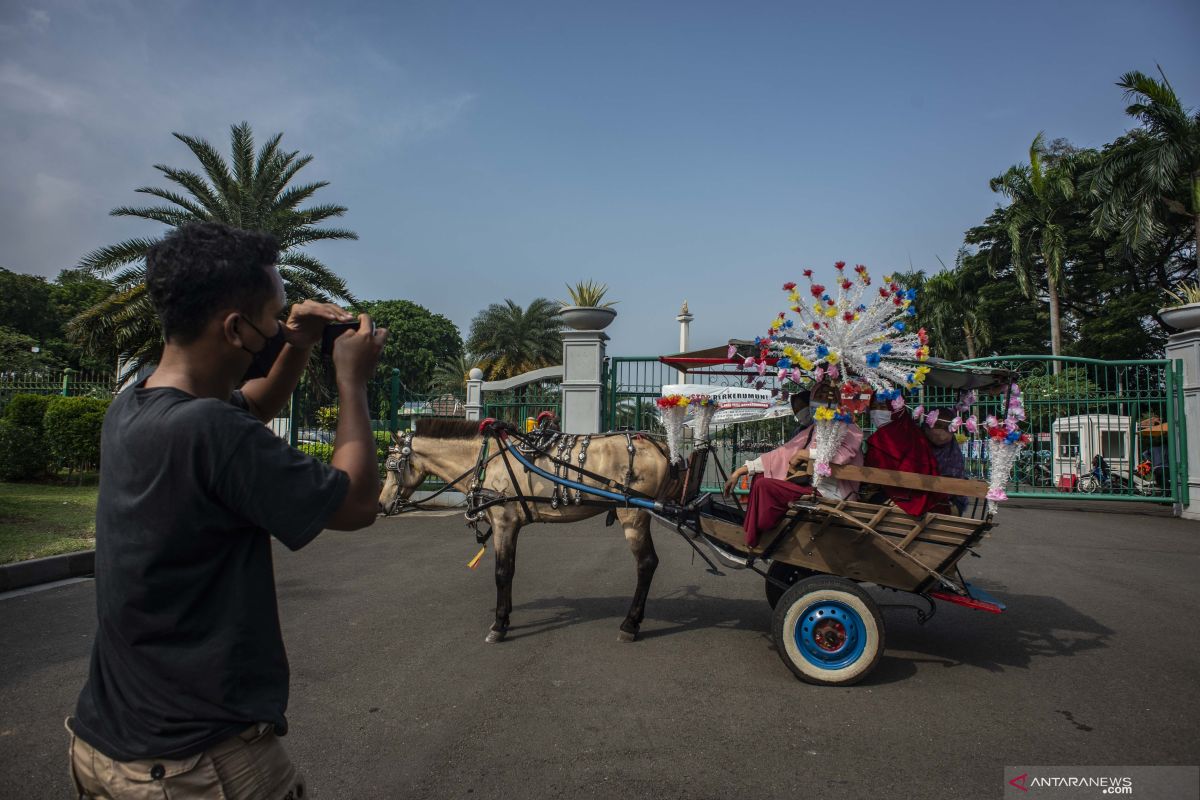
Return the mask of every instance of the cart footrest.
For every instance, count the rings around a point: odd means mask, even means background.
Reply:
[[[930,597],[942,601],[954,603],[978,610],[987,611],[991,613],[1001,613],[1007,609],[1005,605],[983,590],[967,582],[965,586],[969,596],[963,596],[940,591],[930,592]]]

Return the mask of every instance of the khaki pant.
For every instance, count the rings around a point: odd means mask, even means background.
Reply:
[[[123,762],[109,758],[72,733],[70,747],[71,776],[79,797],[100,800],[193,800],[213,798],[220,800],[301,800],[307,796],[306,785],[269,725],[254,726],[213,746],[201,753],[182,759],[151,759]]]

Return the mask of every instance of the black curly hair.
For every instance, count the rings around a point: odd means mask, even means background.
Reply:
[[[275,264],[279,253],[278,241],[271,234],[237,229],[220,223],[205,222],[182,225],[147,250],[146,282],[149,294],[161,321],[164,338],[185,344],[199,337],[213,315],[224,309],[232,308],[249,313],[257,311],[270,295],[274,287],[265,267]]]

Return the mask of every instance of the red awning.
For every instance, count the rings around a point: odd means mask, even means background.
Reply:
[[[728,344],[736,345],[742,352],[748,353],[756,348],[752,341],[732,340],[726,345],[668,355],[660,356],[660,362],[685,373],[722,365],[741,365],[743,357],[728,358]],[[767,358],[767,364],[772,367],[778,359],[772,358]],[[743,373],[758,375],[757,371]]]

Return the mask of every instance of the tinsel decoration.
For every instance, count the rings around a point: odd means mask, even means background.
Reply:
[[[709,395],[692,395],[688,406],[692,409],[695,426],[694,434],[697,445],[706,445],[709,441],[711,422],[718,409],[716,401]]]
[[[989,513],[995,513],[997,509],[996,503],[1007,499],[1005,488],[1021,450],[1031,441],[1031,437],[1020,430],[1019,423],[1026,420],[1020,388],[1014,383],[1010,386],[1009,399],[1006,418],[1002,421],[991,415],[984,422],[983,426],[990,440],[989,479],[989,490],[987,494]]]
[[[912,388],[922,384],[930,368],[921,363],[930,357],[926,331],[913,329],[915,290],[901,288],[892,276],[885,276],[883,285],[871,291],[872,280],[866,267],[859,265],[853,268],[854,277],[848,276],[845,262],[836,262],[836,288],[830,289],[813,281],[813,270],[804,270],[809,298],[805,299],[794,281],[784,284],[790,310],[797,318],[789,320],[787,312],[779,312],[771,323],[766,336],[756,338],[759,354],[745,359],[742,366],[764,368],[771,358],[776,371],[790,371],[796,367],[814,380],[859,377],[878,390],[890,391],[897,387]]]
[[[847,430],[846,424],[833,418],[815,421],[814,452],[814,471],[817,476],[826,477],[831,476],[831,469],[830,465],[845,437]]]
[[[1005,488],[1012,470],[1024,445],[1007,443],[1002,439],[992,441],[990,447],[989,482],[989,489],[986,496],[988,501],[988,512],[994,514],[997,510],[997,502],[1008,500]]]
[[[663,426],[666,434],[669,451],[669,457],[672,464],[682,461],[681,451],[682,447],[684,422],[687,415],[690,402],[689,398],[681,395],[669,395],[656,400]]]
[[[783,310],[771,323],[765,337],[756,337],[757,355],[744,358],[742,367],[764,375],[769,364],[778,378],[813,384],[823,381],[832,382],[840,390],[841,381],[859,380],[891,402],[895,410],[903,407],[902,389],[913,389],[921,385],[930,370],[924,363],[929,357],[928,339],[924,329],[914,330],[916,291],[902,288],[891,276],[885,276],[882,285],[872,289],[872,279],[866,267],[859,265],[848,271],[846,262],[837,262],[835,285],[831,290],[814,281],[811,268],[803,271],[808,291],[802,292],[793,281],[783,285],[793,319]],[[830,475],[830,461],[840,445],[852,416],[843,409],[829,409],[825,415],[818,413],[814,442],[816,474]]]

